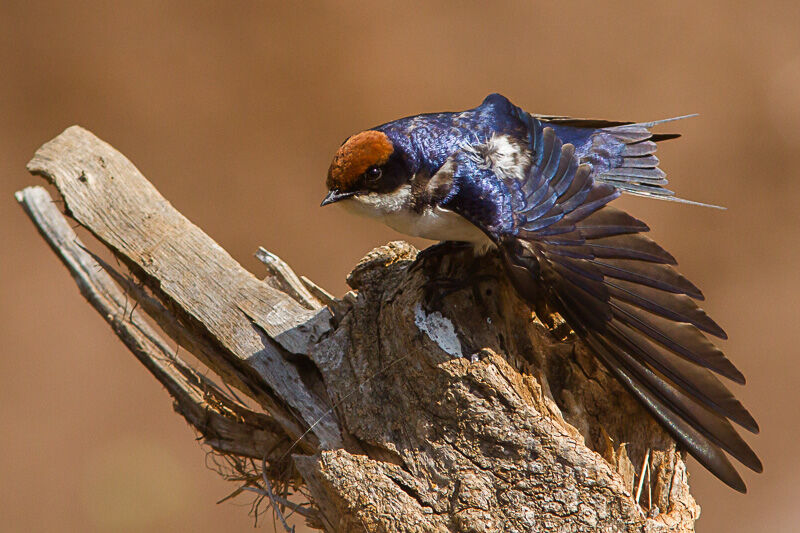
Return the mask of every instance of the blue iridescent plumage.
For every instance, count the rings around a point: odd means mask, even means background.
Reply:
[[[396,120],[372,129],[386,133],[390,140],[410,157],[411,171],[426,171],[433,173],[444,164],[448,157],[459,150],[466,144],[482,144],[494,134],[499,133],[523,137],[526,133],[523,124],[507,110],[511,103],[501,95],[489,95],[479,107],[466,111],[423,114]]]
[[[707,205],[674,197],[674,193],[662,186],[668,184],[664,174],[658,167],[658,159],[653,155],[656,149],[655,141],[676,137],[671,134],[653,135],[649,129],[655,125],[680,119],[684,117],[646,123],[637,123],[561,117],[530,114],[515,106],[503,95],[493,94],[485,98],[479,107],[466,111],[423,114],[399,119],[372,129],[383,132],[406,154],[411,171],[435,172],[453,154],[466,144],[483,144],[494,135],[507,135],[524,141],[546,126],[553,129],[558,139],[575,147],[575,154],[580,162],[591,164],[597,180],[607,182],[623,192],[642,196],[691,204]]]
[[[675,258],[642,234],[650,229],[642,222],[608,205],[623,192],[653,198],[692,203],[673,196],[655,153],[657,141],[675,137],[649,131],[656,123],[615,122],[529,114],[500,95],[492,94],[476,108],[462,112],[424,114],[400,119],[359,134],[341,148],[328,175],[348,178],[329,180],[331,189],[323,204],[348,200],[361,211],[379,217],[402,232],[443,240],[466,240],[481,247],[487,239],[495,246],[511,283],[521,297],[533,304],[542,300],[561,315],[604,364],[680,444],[727,485],[744,492],[744,484],[725,452],[756,472],[762,469],[759,459],[730,423],[758,433],[756,421],[715,375],[744,384],[744,376],[704,334],[726,338],[726,334],[694,301],[704,299],[699,289],[672,268]]]

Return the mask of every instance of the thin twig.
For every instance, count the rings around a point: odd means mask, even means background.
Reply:
[[[267,475],[267,468],[266,457],[262,461],[262,477],[267,494],[270,499],[273,508],[276,512],[283,525],[287,532],[291,533],[295,533],[295,527],[290,528],[281,510],[279,505],[276,505],[276,499],[272,492],[271,484]]]
[[[637,504],[639,503],[644,481],[645,471],[646,468],[649,464],[650,453],[651,451],[649,447],[643,462],[636,495],[636,500]]]
[[[648,460],[647,465],[647,472],[648,494],[648,509],[652,509],[652,486],[651,477],[650,470],[651,472],[650,463]]]

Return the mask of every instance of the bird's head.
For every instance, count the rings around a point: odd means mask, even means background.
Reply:
[[[321,203],[322,206],[345,200],[364,200],[366,196],[376,196],[394,192],[409,181],[410,176],[400,152],[385,133],[377,130],[368,130],[352,136],[343,143],[335,155],[328,171],[326,183],[329,192]],[[354,202],[348,201],[347,205]]]

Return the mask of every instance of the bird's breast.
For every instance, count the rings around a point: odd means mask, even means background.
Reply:
[[[389,226],[402,233],[439,241],[460,241],[481,244],[488,241],[488,237],[475,226],[459,215],[454,212],[438,207],[428,207],[420,212],[406,211],[391,214],[385,217],[384,222]]]
[[[472,242],[482,249],[491,246],[491,242],[485,234],[464,218],[452,211],[436,206],[428,206],[420,210],[412,208],[413,203],[410,186],[404,186],[394,192],[379,194],[373,193],[357,196],[343,201],[342,206],[352,213],[379,220],[400,233],[440,241],[451,241]]]

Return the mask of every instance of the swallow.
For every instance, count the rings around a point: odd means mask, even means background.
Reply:
[[[609,204],[623,193],[706,206],[674,196],[655,155],[658,142],[679,135],[651,133],[653,126],[676,119],[644,123],[620,122],[529,114],[500,94],[491,94],[474,110],[423,114],[392,121],[349,137],[336,152],[328,171],[323,206],[336,203],[357,214],[376,219],[405,234],[439,241],[468,243],[478,256],[496,249],[506,274],[520,297],[531,304],[542,298],[558,313],[608,369],[681,446],[724,483],[743,494],[747,488],[726,453],[753,471],[762,472],[762,463],[732,424],[758,434],[757,422],[717,376],[744,385],[745,377],[707,337],[727,338],[726,332],[695,303],[705,298],[700,290],[672,267],[677,264],[673,256],[643,234],[650,230],[646,224]]]

